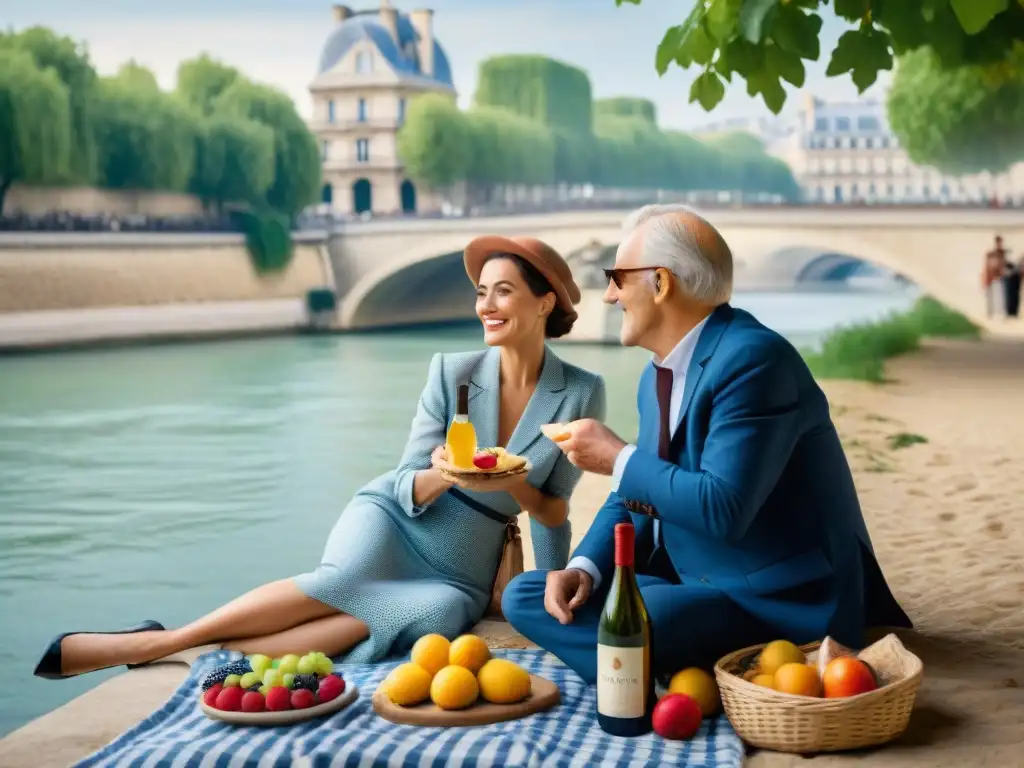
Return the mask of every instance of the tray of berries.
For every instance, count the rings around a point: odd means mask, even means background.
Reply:
[[[332,662],[323,652],[310,652],[302,656],[291,654],[275,659],[257,654],[220,666],[209,673],[202,681],[199,704],[204,714],[212,719],[247,726],[261,725],[274,726],[290,724],[332,714],[344,708],[358,697],[357,687],[346,683],[342,675],[334,671]]]

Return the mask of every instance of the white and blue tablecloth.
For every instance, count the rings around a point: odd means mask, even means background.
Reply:
[[[689,741],[667,741],[652,733],[638,738],[616,738],[601,731],[596,720],[595,690],[555,658],[541,651],[495,650],[492,655],[513,660],[529,671],[555,682],[561,690],[562,703],[551,710],[518,720],[479,727],[435,728],[396,725],[375,715],[370,700],[379,683],[402,660],[373,664],[339,664],[336,668],[348,682],[359,686],[359,699],[332,716],[284,727],[237,727],[208,719],[198,706],[199,685],[206,672],[241,655],[221,650],[199,657],[187,679],[158,711],[77,765],[81,766],[129,766],[141,768],[282,768],[293,765],[314,768],[482,766],[527,766],[541,768],[631,768],[635,766],[684,766],[712,768],[740,768],[745,748],[724,716],[705,720],[698,734]]]

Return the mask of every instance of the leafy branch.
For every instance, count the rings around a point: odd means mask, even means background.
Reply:
[[[805,80],[805,61],[819,60],[822,19],[818,13],[830,0],[697,0],[684,22],[667,29],[655,52],[655,68],[662,77],[673,63],[685,70],[698,67],[702,70],[690,87],[689,101],[710,112],[721,100],[734,75],[745,79],[749,96],[760,95],[767,107],[777,115],[787,99],[784,82],[800,88]],[[1000,65],[1012,57],[1015,46],[1024,38],[1024,0],[831,0],[834,14],[856,26],[843,34],[832,51],[826,73],[830,78],[848,74],[860,93],[876,83],[879,72],[892,70],[894,58],[924,46],[933,50],[942,66],[952,69],[966,65],[991,66],[998,77]],[[617,6],[641,4],[642,0],[615,0]]]

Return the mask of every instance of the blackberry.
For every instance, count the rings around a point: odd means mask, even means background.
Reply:
[[[252,671],[251,665],[247,659],[243,659],[238,661],[227,664],[214,670],[204,679],[201,687],[204,692],[214,685],[223,682],[228,676],[233,674],[242,675]]]
[[[261,688],[261,684],[258,683],[251,686],[246,690],[249,692],[259,692],[260,688]]]
[[[315,692],[318,690],[318,677],[314,674],[303,675],[299,674],[294,677],[293,684],[293,690],[298,689],[306,689]]]

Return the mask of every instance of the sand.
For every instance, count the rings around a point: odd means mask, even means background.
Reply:
[[[899,636],[925,663],[924,679],[908,731],[896,743],[854,754],[802,757],[755,750],[747,759],[749,768],[779,768],[792,765],[952,766],[1024,767],[1024,548],[1024,436],[1024,343],[987,341],[929,343],[921,352],[892,362],[887,370],[892,382],[882,385],[842,382],[825,382],[836,422],[848,451],[879,560],[898,599],[916,623],[916,629]],[[187,668],[177,663],[133,671],[115,678],[0,741],[0,766],[64,766],[96,749],[152,711],[180,682]],[[572,515],[578,541],[607,491],[607,479],[587,475],[574,495]],[[501,623],[485,622],[477,630],[496,646],[524,647],[528,644]],[[890,441],[900,434],[920,436],[926,440],[895,448]],[[532,563],[527,528],[524,532],[528,567]]]

